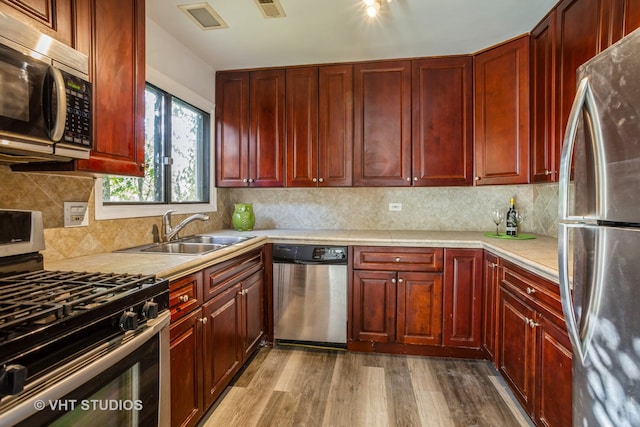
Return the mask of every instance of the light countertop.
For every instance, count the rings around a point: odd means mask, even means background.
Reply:
[[[453,248],[483,248],[534,273],[553,282],[558,283],[557,239],[545,236],[536,235],[533,240],[511,240],[486,237],[480,232],[427,231],[417,230],[311,230],[289,229],[271,229],[245,232],[237,232],[233,230],[220,230],[214,234],[227,235],[256,236],[255,238],[220,250],[200,255],[150,254],[118,252],[90,255],[58,261],[45,262],[45,269],[56,270],[151,274],[168,278],[172,280],[234,257],[247,251],[260,247],[266,243],[319,244],[378,246],[414,246]]]

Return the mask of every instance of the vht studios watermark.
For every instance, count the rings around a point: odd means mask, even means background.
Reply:
[[[38,400],[34,402],[34,408],[37,410],[49,409],[53,411],[69,412],[77,409],[84,411],[139,411],[143,409],[143,402],[140,400],[110,400],[88,399],[80,400],[68,399],[62,400]]]

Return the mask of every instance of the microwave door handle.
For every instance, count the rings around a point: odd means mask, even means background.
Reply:
[[[53,83],[55,87],[55,92],[57,95],[57,109],[54,124],[50,134],[50,139],[56,142],[62,138],[65,128],[67,113],[67,99],[64,79],[60,70],[54,67],[49,67],[49,70],[53,78]]]

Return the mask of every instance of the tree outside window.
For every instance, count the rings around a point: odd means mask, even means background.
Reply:
[[[154,204],[209,203],[209,138],[210,132],[209,127],[210,119],[208,114],[193,106],[148,83],[145,90],[145,174],[144,178],[118,177],[104,177],[103,182],[103,203],[108,204]]]

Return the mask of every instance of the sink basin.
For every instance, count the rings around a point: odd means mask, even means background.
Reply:
[[[230,236],[208,235],[199,235],[195,236],[182,239],[181,242],[188,243],[215,244],[227,246],[245,241],[251,238],[250,237]]]
[[[119,250],[115,252],[142,253],[157,253],[187,255],[200,255],[227,247],[242,242],[251,238],[247,236],[242,237],[238,236],[202,235],[198,235],[179,239],[181,240],[146,245]]]
[[[226,245],[216,244],[203,244],[197,243],[175,242],[168,242],[141,249],[140,252],[166,253],[181,254],[201,254],[223,248]]]

